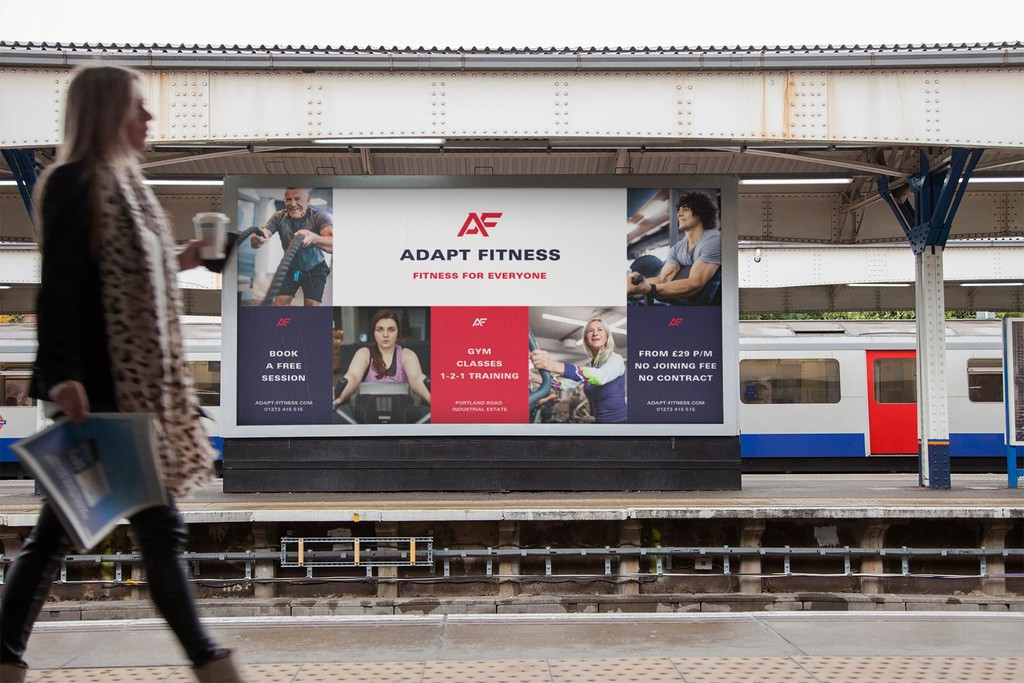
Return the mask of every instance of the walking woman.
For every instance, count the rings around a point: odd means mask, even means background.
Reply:
[[[38,349],[30,391],[35,398],[54,403],[59,411],[80,423],[92,412],[142,412],[152,414],[162,478],[170,503],[146,509],[130,517],[131,528],[142,553],[150,596],[191,660],[198,681],[240,681],[229,650],[218,648],[201,625],[181,557],[188,535],[174,501],[210,476],[215,454],[199,421],[198,404],[184,354],[178,317],[181,302],[175,273],[200,265],[199,242],[192,242],[176,257],[164,212],[144,182],[139,162],[151,116],[144,106],[141,77],[135,72],[116,66],[90,65],[76,69],[69,87],[64,120],[64,142],[57,161],[43,174],[36,192],[36,225],[41,234],[42,274],[38,300]],[[6,576],[0,608],[0,680],[24,681],[28,670],[23,658],[30,634],[70,542],[49,504],[44,502],[37,523]]]

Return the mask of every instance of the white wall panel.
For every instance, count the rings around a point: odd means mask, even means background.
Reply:
[[[1001,69],[897,69],[829,72],[829,126],[832,139],[848,141],[947,145],[956,146],[1020,146],[1024,140],[1024,118],[1018,115],[1024,105],[1023,70],[1016,68]]]
[[[454,73],[440,74],[432,80],[431,101],[436,102],[438,111],[443,114],[436,129],[440,134],[461,137],[521,136],[530,137],[565,136],[569,114],[567,78],[558,74],[538,73],[500,72],[496,73]]]
[[[34,239],[31,219],[23,201],[15,188],[2,188],[12,192],[0,194],[0,241],[30,241]]]
[[[1018,236],[1024,228],[1022,217],[1024,205],[1024,193],[990,192],[975,192],[969,191],[965,195],[954,218],[950,238],[982,236],[1009,236],[1015,232]]]
[[[562,107],[565,121],[555,129],[562,134],[581,137],[602,136],[620,137],[624,136],[671,137],[685,135],[686,100],[684,86],[675,73],[638,74],[631,72],[600,72],[564,75],[549,80],[554,87],[553,109],[557,115]]]
[[[306,137],[360,137],[429,136],[438,135],[445,125],[446,113],[445,91],[448,81],[431,74],[407,73],[372,74],[361,72],[317,72],[308,76],[304,99],[308,107],[305,132]]]
[[[282,140],[315,137],[312,124],[308,77],[298,71],[227,71],[210,73],[210,140]]]
[[[755,248],[742,248],[739,252],[739,287],[744,288],[770,288],[849,284],[854,283],[912,283],[914,279],[914,255],[908,247],[834,247],[760,248],[755,261]],[[945,280],[952,281],[1024,280],[1024,243],[1004,246],[951,246],[943,252]]]
[[[739,232],[741,240],[829,242],[834,241],[838,226],[839,195],[835,194],[740,194],[740,219]],[[896,225],[894,217],[889,230],[890,234]]]
[[[883,241],[904,244],[908,243],[906,236],[898,221],[889,205],[880,200],[863,208],[863,216],[857,236],[857,242],[874,242]]]
[[[789,73],[787,92],[785,103],[788,112],[786,138],[800,140],[827,140],[831,138],[829,124],[831,80],[825,71],[795,71]]]
[[[41,276],[41,259],[38,251],[34,249],[20,248],[15,249],[7,248],[0,248],[0,282],[7,284],[39,284]]]
[[[62,109],[67,87],[67,69],[13,68],[0,68],[0,147],[30,147],[57,144],[62,138]]]
[[[210,124],[211,107],[210,96],[210,72],[200,70],[150,72],[147,85],[147,105],[154,118],[150,125],[150,140],[154,142],[173,141],[192,141],[213,139]]]
[[[940,140],[949,145],[999,147],[1020,146],[1024,137],[1024,68],[972,70],[969,78],[964,78],[959,70],[948,69],[932,72],[930,91],[925,97],[931,96],[932,113]]]

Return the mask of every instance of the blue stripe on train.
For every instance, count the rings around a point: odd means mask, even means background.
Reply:
[[[832,458],[851,457],[864,457],[864,435],[856,433],[820,433],[816,434],[744,434],[740,435],[741,456],[747,458],[797,457],[801,458],[822,457]],[[996,433],[962,433],[950,435],[950,457],[1005,457],[1004,435]]]
[[[855,433],[824,433],[822,434],[741,434],[740,438],[741,456],[747,458],[804,457],[864,457],[865,439],[863,434]]]
[[[864,457],[864,435],[855,433],[836,434],[744,434],[740,436],[741,456],[748,458],[801,457]],[[1004,435],[991,434],[950,434],[950,457],[1005,457]],[[17,462],[16,456],[10,446],[20,439],[10,438],[0,438],[0,462]],[[221,437],[211,437],[211,442],[218,451],[218,460],[223,458],[223,441]]]
[[[0,438],[0,462],[17,462],[17,458],[14,452],[11,448],[11,446],[21,439],[14,438]]]
[[[0,463],[9,462],[17,462],[18,460],[11,446],[20,440],[19,438],[0,438]],[[223,458],[223,440],[221,436],[210,437],[211,444],[216,448],[218,455],[217,459],[220,460]]]
[[[1006,452],[1005,441],[1005,435],[1000,433],[963,433],[959,434],[950,434],[950,457],[1005,457]]]

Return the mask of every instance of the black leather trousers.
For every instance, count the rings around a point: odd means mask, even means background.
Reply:
[[[218,650],[199,620],[192,588],[188,582],[182,557],[187,538],[184,521],[173,502],[167,505],[149,508],[132,516],[129,521],[142,554],[150,597],[180,642],[190,660],[197,666],[208,662]],[[21,663],[31,631],[60,569],[60,563],[70,545],[70,540],[49,504],[44,504],[35,527],[7,573],[0,605],[0,662]]]

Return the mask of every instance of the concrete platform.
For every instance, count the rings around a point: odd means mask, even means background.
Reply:
[[[1024,674],[1024,598],[1019,595],[738,594],[674,593],[661,595],[596,595],[451,598],[344,598],[202,599],[199,605],[220,642],[235,649],[250,681],[430,683],[616,683],[620,681],[803,683],[905,681],[1019,681]],[[1018,529],[1024,516],[1024,494],[999,475],[956,475],[951,490],[919,488],[916,475],[892,474],[745,475],[741,491],[584,493],[228,494],[216,480],[180,503],[188,523],[215,530],[222,525],[288,522],[556,522],[678,519],[701,525],[710,520],[772,521],[904,519],[933,525],[957,519]],[[96,600],[48,603],[29,646],[30,681],[189,681],[192,676],[176,643],[147,601]],[[0,526],[11,531],[33,525],[40,501],[28,480],[0,482]],[[1006,542],[1019,546],[1015,531]]]
[[[249,680],[282,682],[345,681],[420,683],[528,682],[554,683],[642,681],[739,683],[744,681],[801,683],[902,681],[907,682],[977,681],[1018,682],[1023,671],[1024,614],[985,614],[958,612],[910,612],[901,614],[850,613],[694,614],[456,615],[219,619],[208,622],[220,643],[233,648]],[[33,668],[29,681],[188,681],[191,674],[170,634],[159,620],[38,624],[26,656]]]
[[[316,522],[320,521],[423,522],[666,519],[830,519],[905,518],[1024,519],[1024,489],[1009,489],[1005,474],[955,474],[951,490],[920,488],[916,474],[857,474],[765,475],[743,475],[741,491],[488,493],[276,493],[246,494],[224,493],[222,480],[214,480],[179,503],[188,523]],[[40,501],[30,480],[0,480],[0,527],[22,527],[34,524]]]

